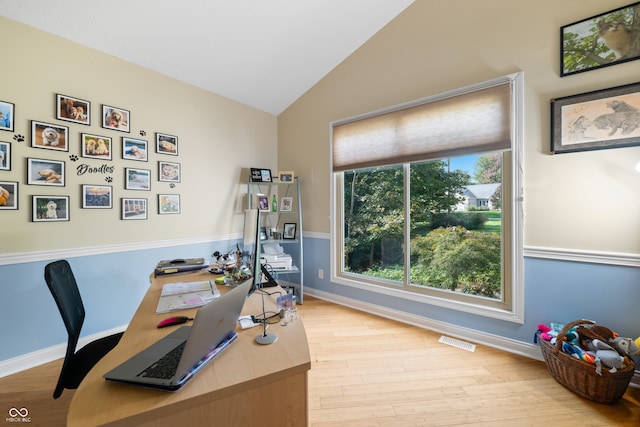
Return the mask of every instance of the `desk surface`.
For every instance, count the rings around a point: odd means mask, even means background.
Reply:
[[[273,399],[265,399],[266,394],[283,396],[286,406],[280,409],[286,414],[279,425],[307,425],[307,388],[306,375],[310,367],[310,352],[301,318],[285,327],[278,323],[270,325],[268,331],[276,334],[278,339],[275,343],[264,346],[256,343],[255,338],[262,333],[262,326],[242,330],[237,326],[238,339],[181,389],[174,394],[104,381],[103,374],[150,345],[179,326],[158,329],[156,325],[160,320],[172,315],[195,315],[194,309],[156,315],[155,311],[162,287],[165,283],[213,280],[214,276],[204,270],[200,272],[172,276],[152,277],[150,287],[117,347],[96,365],[77,389],[71,403],[67,421],[69,426],[120,425],[155,425],[182,423],[186,421],[207,422],[211,425],[240,425],[239,420],[261,419],[265,414],[256,413],[266,406],[260,401],[270,400],[269,405],[273,405]],[[262,315],[262,294],[255,291],[244,305],[242,315]],[[265,288],[272,296],[264,295],[265,311],[275,311],[277,297],[282,288]],[[223,293],[230,289],[222,284],[217,287]],[[216,413],[212,424],[211,411]]]

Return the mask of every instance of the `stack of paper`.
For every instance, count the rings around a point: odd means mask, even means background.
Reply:
[[[220,296],[220,293],[213,281],[200,281],[198,282],[182,282],[166,284],[163,287],[156,311],[157,314],[190,308],[202,306]]]

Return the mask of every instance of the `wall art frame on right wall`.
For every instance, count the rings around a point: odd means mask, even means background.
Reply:
[[[562,153],[634,146],[640,145],[640,82],[551,100],[551,153]]]
[[[640,59],[640,1],[632,4],[581,20],[561,27],[560,32],[560,76],[564,77],[570,75],[630,61]]]

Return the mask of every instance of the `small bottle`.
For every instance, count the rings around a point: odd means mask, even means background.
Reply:
[[[271,208],[272,212],[277,212],[277,198],[275,194],[272,197],[272,206]]]

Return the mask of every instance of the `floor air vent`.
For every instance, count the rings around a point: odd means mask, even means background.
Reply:
[[[472,352],[474,352],[476,347],[475,345],[470,343],[453,338],[444,336],[439,337],[439,342],[448,345],[465,350]]]

